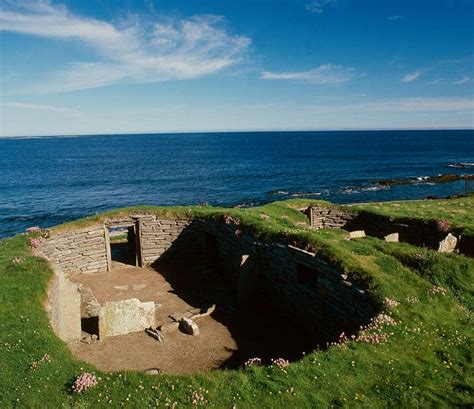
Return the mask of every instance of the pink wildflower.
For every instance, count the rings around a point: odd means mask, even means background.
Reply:
[[[434,295],[435,294],[446,295],[447,291],[448,290],[443,287],[439,286],[434,286],[428,290],[429,293]]]
[[[33,226],[26,229],[27,234],[28,233],[30,233],[41,232],[41,228],[37,226]]]
[[[78,393],[80,393],[86,391],[91,388],[96,386],[98,383],[96,376],[92,373],[84,372],[76,378],[73,386],[72,387],[73,392]]]
[[[280,369],[283,370],[287,367],[289,366],[289,361],[282,358],[279,358],[275,359],[271,359],[271,363],[276,366]]]
[[[260,365],[262,361],[261,360],[261,359],[256,357],[254,358],[248,359],[244,364],[245,367],[249,367],[255,365]]]

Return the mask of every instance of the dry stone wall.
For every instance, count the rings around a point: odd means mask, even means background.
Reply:
[[[56,268],[66,273],[73,272],[95,273],[101,271],[107,271],[107,254],[105,234],[105,230],[103,226],[97,226],[84,229],[80,229],[56,234],[47,239],[42,241],[41,248],[42,253],[54,264]]]
[[[198,254],[202,252],[202,236],[198,227],[196,226],[201,224],[188,219],[170,219],[166,220],[151,217],[139,219],[138,227],[140,240],[140,258],[143,265],[150,265],[159,260],[165,259],[168,257],[173,257],[174,261],[181,259],[181,261],[189,261]]]
[[[349,221],[357,217],[357,214],[349,213],[338,209],[325,207],[315,206],[310,206],[306,212],[310,220],[310,224],[312,228],[316,229],[329,228],[341,228],[345,226]]]
[[[237,286],[239,306],[246,301],[245,297],[255,297],[268,303],[278,315],[304,328],[309,335],[319,340],[323,339],[330,340],[339,335],[342,329],[347,332],[355,331],[362,325],[366,325],[375,314],[375,307],[369,296],[361,287],[339,271],[311,253],[292,246],[254,240],[251,236],[239,234],[238,230],[232,225],[214,224],[207,223],[204,228],[218,237],[219,254],[222,268],[226,269]],[[302,269],[314,273],[314,278],[306,279],[302,282],[298,272]]]

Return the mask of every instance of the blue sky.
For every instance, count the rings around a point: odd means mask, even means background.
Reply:
[[[468,0],[213,0],[90,0],[84,1],[0,0],[1,81],[0,86],[0,136],[119,133],[254,130],[429,128],[472,128],[474,124],[474,1]]]

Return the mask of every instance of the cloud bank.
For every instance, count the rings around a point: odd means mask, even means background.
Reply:
[[[197,78],[220,71],[241,61],[248,50],[251,40],[245,36],[234,35],[229,32],[222,17],[211,15],[202,15],[186,18],[151,21],[139,16],[130,17],[124,22],[115,24],[72,14],[66,7],[52,4],[49,0],[6,2],[0,12],[0,30],[41,37],[80,41],[96,52],[97,61],[89,62],[75,62],[58,72],[40,86],[32,88],[34,92],[64,92],[103,86],[119,82],[154,82]]]

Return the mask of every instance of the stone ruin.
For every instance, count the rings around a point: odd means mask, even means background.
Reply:
[[[84,338],[84,324],[90,323],[96,327],[97,333],[85,341],[92,342],[144,330],[149,336],[160,342],[166,341],[167,333],[176,329],[195,336],[200,332],[198,321],[204,316],[212,314],[217,310],[227,313],[250,310],[250,316],[264,305],[280,322],[291,323],[314,345],[322,345],[335,340],[343,331],[347,334],[356,332],[360,326],[367,324],[376,312],[376,307],[366,292],[364,283],[354,281],[314,254],[294,246],[258,240],[240,231],[237,226],[224,220],[161,219],[148,215],[133,215],[126,218],[107,221],[103,224],[55,233],[42,242],[41,250],[54,266],[55,276],[49,290],[48,310],[52,326],[60,338],[68,342],[77,342]],[[90,277],[113,270],[112,247],[109,230],[117,225],[133,231],[134,250],[133,267],[155,266],[160,263],[183,264],[191,265],[192,274],[209,275],[204,266],[211,266],[211,271],[219,270],[231,284],[234,304],[220,300],[208,309],[184,311],[171,317],[168,323],[155,322],[155,310],[161,306],[154,302],[143,302],[138,298],[98,301],[89,287],[70,281],[71,275],[80,274]]]
[[[474,256],[474,237],[470,236],[457,234],[453,231],[441,230],[438,221],[422,221],[414,219],[398,219],[365,212],[352,212],[333,207],[315,205],[303,210],[309,219],[310,225],[313,229],[334,228],[347,230],[349,232],[348,239],[360,238],[366,235],[381,238],[388,242],[396,242],[400,241],[427,247],[441,252],[448,253],[458,251],[470,256]]]

